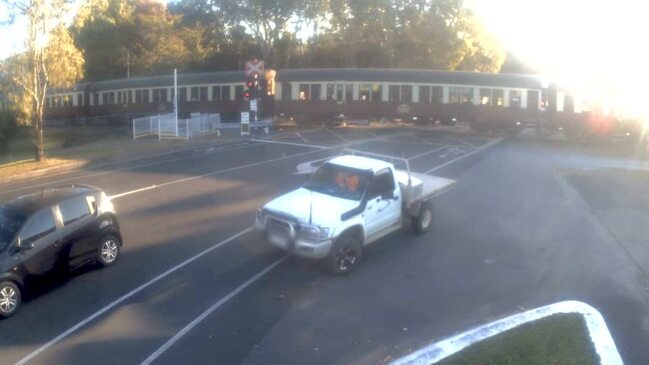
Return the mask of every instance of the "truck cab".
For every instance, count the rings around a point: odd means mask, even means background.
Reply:
[[[405,217],[411,209],[409,202],[409,188],[412,184],[410,173],[396,170],[392,163],[379,159],[353,155],[342,155],[333,158],[322,164],[303,186],[270,201],[256,212],[255,226],[271,244],[292,254],[308,258],[325,260],[330,271],[336,274],[348,273],[360,259],[364,246],[402,227]],[[432,220],[432,211],[424,206],[426,220],[422,232],[428,229]]]

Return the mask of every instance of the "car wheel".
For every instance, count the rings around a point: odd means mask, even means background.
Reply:
[[[338,239],[332,248],[332,250],[327,260],[327,267],[330,273],[337,275],[341,275],[349,273],[359,263],[362,256],[362,248],[361,244],[357,238],[351,235],[344,235]]]
[[[4,281],[0,283],[0,317],[7,318],[13,316],[19,309],[21,305],[21,293],[19,287],[14,283],[10,281]]]
[[[107,235],[103,236],[100,242],[98,253],[97,260],[99,264],[105,267],[110,266],[115,263],[119,256],[121,248],[121,244],[120,239],[113,235]]]
[[[425,203],[420,206],[419,214],[415,217],[413,217],[411,223],[413,231],[418,234],[424,234],[429,230],[432,225],[433,216],[432,205],[429,203]]]

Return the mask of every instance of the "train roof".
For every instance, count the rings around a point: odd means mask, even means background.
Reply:
[[[117,79],[92,82],[77,83],[73,88],[52,88],[49,93],[53,93],[69,91],[82,91],[86,90],[95,92],[100,91],[126,89],[165,87],[173,86],[174,79],[172,73],[165,75],[142,77],[136,77],[128,79]],[[244,71],[219,71],[215,72],[193,73],[178,74],[178,86],[208,84],[245,82],[246,78]]]
[[[432,83],[503,87],[538,89],[542,89],[542,80],[537,76],[531,75],[484,73],[479,72],[447,71],[415,69],[373,69],[346,68],[340,69],[330,68],[328,69],[296,69],[279,71],[276,81],[281,82],[309,82],[332,81],[355,81],[409,83]]]
[[[321,82],[334,81],[367,82],[422,83],[481,86],[538,89],[544,88],[540,77],[532,75],[484,73],[478,72],[427,70],[422,69],[336,68],[321,68],[317,69],[291,69],[277,71],[276,82]],[[81,82],[70,88],[50,88],[47,94],[54,94],[64,92],[100,91],[126,89],[169,87],[173,85],[173,74],[166,75],[109,80],[93,82]],[[243,71],[225,71],[178,74],[178,86],[209,84],[234,83],[243,82],[248,79]]]

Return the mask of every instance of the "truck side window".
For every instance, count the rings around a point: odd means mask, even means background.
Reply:
[[[380,196],[385,192],[394,191],[394,180],[392,174],[389,170],[384,170],[375,175],[373,179],[372,185],[369,196],[370,199]]]

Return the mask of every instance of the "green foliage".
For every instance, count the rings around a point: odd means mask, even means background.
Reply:
[[[173,68],[189,71],[241,69],[245,61],[252,58],[264,59],[269,67],[277,68],[326,67],[393,67],[498,72],[506,57],[501,46],[488,36],[475,17],[464,5],[461,0],[181,0],[166,6],[155,0],[90,0],[79,12],[72,28],[76,45],[84,50],[86,79],[93,80],[125,77],[128,62],[132,76],[166,73]]]

